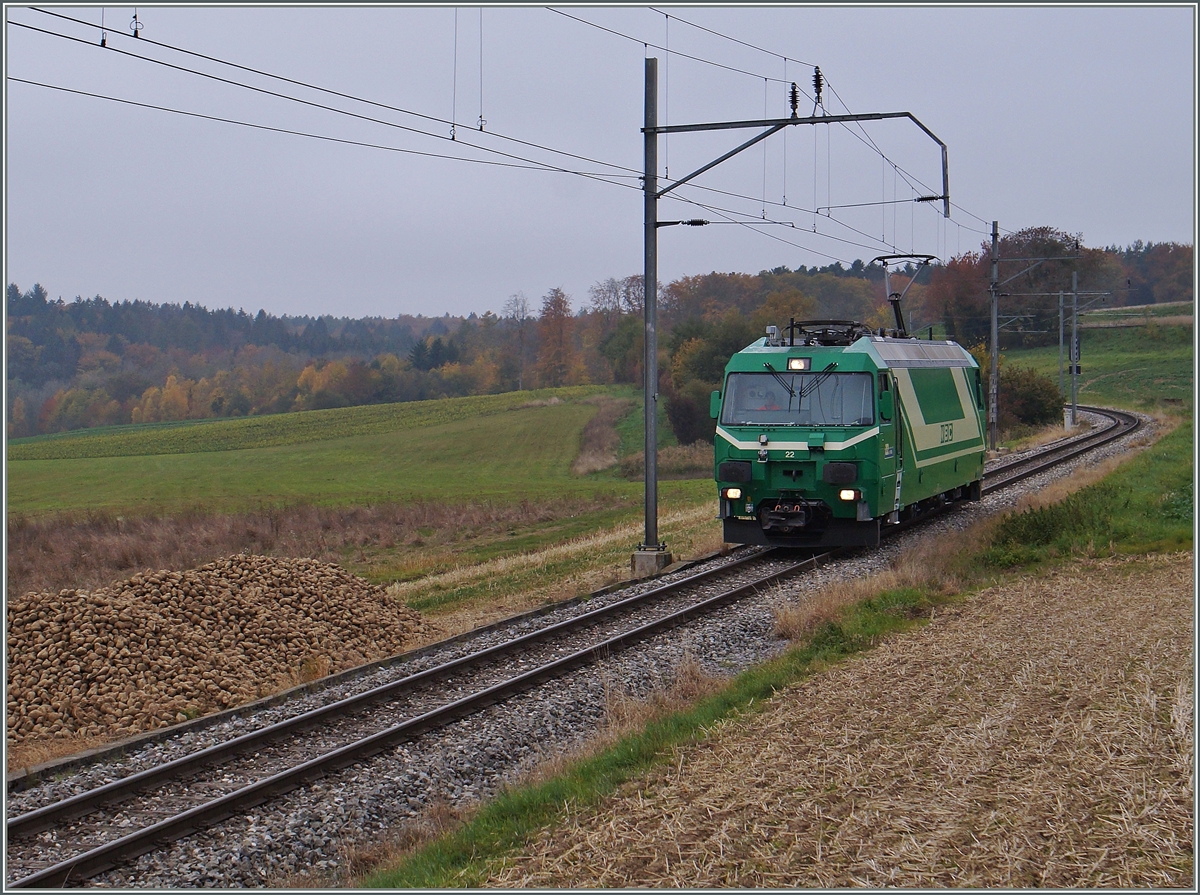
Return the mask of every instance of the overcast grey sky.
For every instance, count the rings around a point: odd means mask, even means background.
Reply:
[[[789,128],[702,176],[660,204],[660,219],[705,218],[714,226],[660,230],[660,282],[712,271],[747,272],[914,252],[946,258],[978,248],[994,219],[1004,232],[1044,225],[1082,235],[1085,246],[1128,245],[1136,240],[1195,242],[1196,10],[1189,6],[1061,7],[674,7],[136,7],[143,40],[130,37],[134,7],[40,7],[108,29],[105,49],[99,29],[6,3],[5,190],[5,278],[24,289],[40,281],[53,297],[193,303],[283,314],[383,315],[496,312],[519,290],[536,303],[551,287],[563,287],[579,309],[591,284],[642,270],[642,145],[644,57],[658,57],[661,124],[787,117],[787,83],[800,87],[800,116],[813,114],[813,64],[825,74],[824,107],[828,114],[909,111],[948,145],[952,217],[912,198],[941,192],[941,157],[937,145],[908,121]],[[661,137],[659,174],[679,178],[736,146],[753,130]],[[373,148],[223,123],[20,83],[17,79],[226,119],[385,147]],[[140,55],[376,119],[373,123],[142,60]],[[184,49],[409,112],[386,109],[221,65],[171,48]]]

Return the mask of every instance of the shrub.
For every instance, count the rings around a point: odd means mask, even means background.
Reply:
[[[715,436],[715,423],[710,415],[710,397],[712,390],[720,386],[704,382],[686,382],[677,388],[668,385],[665,390],[666,404],[666,414],[673,432],[681,445],[688,445],[696,443],[712,444]]]
[[[1008,430],[1020,425],[1033,426],[1044,426],[1062,418],[1063,400],[1056,383],[1048,377],[1031,368],[1004,364],[1000,369],[1000,428]]]

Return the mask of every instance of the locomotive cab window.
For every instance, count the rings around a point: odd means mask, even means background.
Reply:
[[[856,426],[874,424],[874,376],[869,373],[841,373],[825,371],[802,373],[731,373],[727,380],[725,400],[720,421],[725,425]]]

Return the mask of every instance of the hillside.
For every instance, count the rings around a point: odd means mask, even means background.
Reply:
[[[9,513],[38,513],[58,510],[179,511],[202,506],[226,511],[299,503],[349,504],[408,499],[478,500],[499,498],[520,488],[527,498],[560,492],[570,480],[569,466],[578,448],[581,430],[597,406],[585,401],[599,390],[586,388],[553,393],[524,393],[317,411],[235,420],[109,428],[13,442],[9,448]]]
[[[10,282],[6,295],[7,432],[10,438],[124,424],[242,417],[587,384],[639,384],[643,360],[642,279],[629,276],[596,282],[584,297],[553,289],[536,302],[517,292],[498,310],[461,318],[402,315],[396,318],[280,317],[234,310],[77,297],[74,301],[52,300],[40,283],[25,291]],[[856,319],[874,327],[890,325],[891,315],[882,288],[883,268],[857,260],[845,268],[839,261],[820,268],[781,266],[755,274],[714,272],[684,277],[664,285],[659,305],[660,345],[667,349],[662,382],[676,436],[686,443],[703,436],[688,418],[730,353],[760,335],[764,325],[785,326],[790,317]],[[1081,290],[1101,296],[1106,307],[1191,300],[1192,246],[1137,244],[1128,248],[1083,249],[1076,269],[1059,260],[1033,269],[1011,288],[1021,302],[1006,301],[1002,343],[1006,348],[1046,344],[1056,312],[1051,294],[1078,273]],[[987,337],[987,252],[981,250],[929,267],[895,270],[892,285],[904,291],[911,331],[936,330],[971,346]],[[1004,236],[1000,254],[1013,257],[1075,252],[1075,238],[1045,226]]]
[[[1175,408],[1192,405],[1194,389],[1194,329],[1192,324],[1174,324],[1155,322],[1125,327],[1098,327],[1081,330],[1081,371],[1078,381],[1078,396],[1081,403],[1103,404],[1134,409]],[[1058,382],[1059,348],[1054,346],[1007,351],[1001,356],[1008,362],[1031,367]],[[1064,392],[1069,400],[1071,380],[1068,374],[1064,379]]]

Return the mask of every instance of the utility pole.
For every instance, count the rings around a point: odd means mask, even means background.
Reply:
[[[1060,289],[1058,296],[1059,326],[1059,387],[1060,397],[1064,392],[1064,300],[1063,293]]]
[[[998,338],[999,327],[998,312],[998,222],[993,220],[992,224],[990,302],[990,370],[989,393],[989,449],[996,452],[998,441],[998,392],[999,388],[998,357],[999,353]]]
[[[791,116],[787,118],[657,126],[657,58],[645,58],[644,172],[643,177],[644,205],[645,353],[644,363],[645,387],[645,538],[632,557],[632,573],[638,577],[650,576],[670,564],[671,555],[659,540],[657,525],[657,319],[657,232],[659,227],[679,223],[698,226],[706,221],[659,222],[656,201],[669,192],[785,128],[801,124],[824,125],[862,121],[907,118],[941,147],[942,195],[917,197],[920,202],[942,201],[944,217],[950,218],[947,147],[934,133],[909,112],[871,113],[801,117],[797,113],[799,90],[793,82],[790,94]],[[657,177],[657,139],[660,134],[685,133],[743,128],[767,128],[757,135],[687,175],[659,189]],[[822,80],[818,68],[813,81],[818,107],[821,103]]]
[[[670,565],[672,558],[659,538],[657,528],[657,412],[658,390],[657,330],[657,139],[657,58],[646,58],[645,64],[644,159],[644,411],[644,513],[645,523],[644,540],[632,557],[632,571],[637,578],[651,575]]]
[[[1073,357],[1071,372],[1072,377],[1071,396],[1071,409],[1070,428],[1074,428],[1077,423],[1077,382],[1079,370],[1079,344],[1077,315],[1078,311],[1078,294],[1077,271],[1073,271],[1072,276],[1072,346],[1071,353]]]

